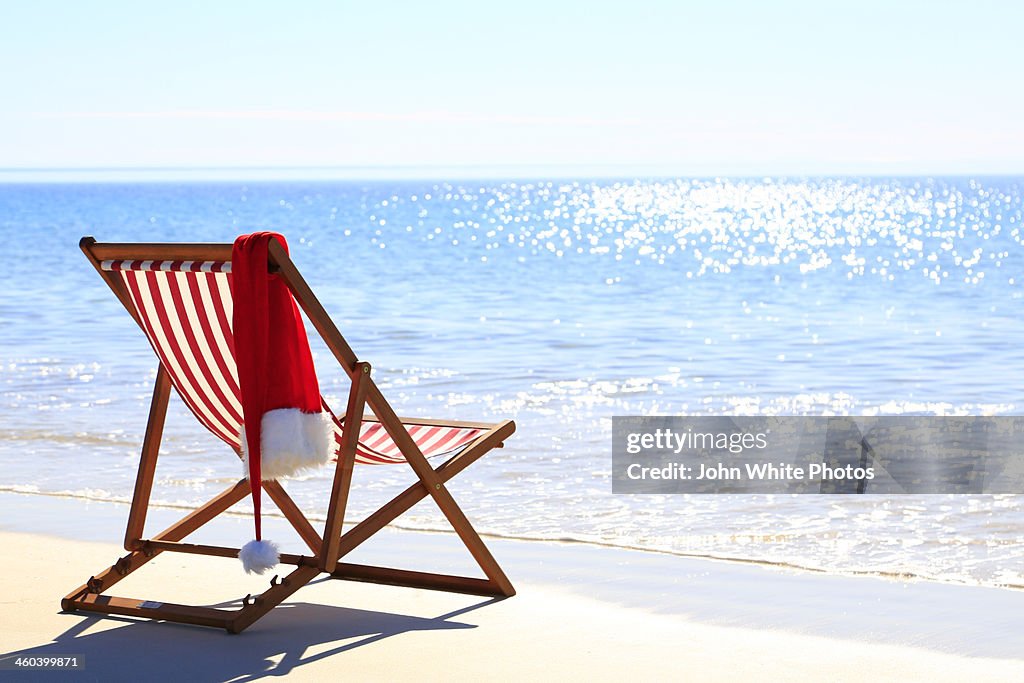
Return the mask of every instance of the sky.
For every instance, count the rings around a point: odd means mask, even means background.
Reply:
[[[0,0],[0,169],[350,168],[362,172],[437,168],[648,169],[687,174],[974,173],[1024,173],[1023,2],[970,1],[659,1],[373,2],[200,2]]]

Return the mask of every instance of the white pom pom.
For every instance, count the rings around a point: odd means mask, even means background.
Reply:
[[[254,540],[245,544],[241,549],[238,556],[241,561],[246,572],[251,573],[261,574],[274,567],[279,563],[279,548],[273,541],[260,541]]]

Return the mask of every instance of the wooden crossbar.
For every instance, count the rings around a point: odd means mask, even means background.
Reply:
[[[502,591],[489,580],[476,578],[372,566],[338,562],[331,574],[332,578],[346,580],[443,591],[488,596],[503,596]]]
[[[75,602],[74,609],[107,614],[141,617],[229,629],[233,615],[226,611],[213,608],[167,603],[150,602],[137,599],[95,594],[87,594]]]

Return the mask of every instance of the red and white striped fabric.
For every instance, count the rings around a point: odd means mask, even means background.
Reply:
[[[102,261],[103,270],[117,272],[125,284],[140,318],[143,329],[185,404],[203,425],[238,453],[242,419],[234,352],[230,263],[206,261],[138,261]],[[483,430],[475,428],[407,424],[410,435],[427,458],[456,452],[476,438]],[[403,462],[405,457],[380,423],[364,422],[361,426],[356,462],[367,464],[385,464]],[[343,426],[335,417],[335,441],[340,446]],[[331,411],[325,401],[323,409]]]

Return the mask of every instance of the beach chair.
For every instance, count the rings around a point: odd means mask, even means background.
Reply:
[[[301,555],[282,553],[279,561],[292,569],[284,578],[274,577],[263,594],[243,597],[235,610],[106,596],[105,591],[163,551],[237,558],[240,548],[186,543],[182,540],[251,493],[245,477],[163,531],[147,539],[144,528],[169,398],[172,386],[201,424],[240,455],[240,419],[232,405],[232,390],[236,391],[231,328],[231,244],[102,243],[85,236],[79,245],[96,270],[144,332],[158,356],[159,362],[124,543],[127,554],[66,596],[60,604],[64,610],[120,615],[217,627],[238,634],[314,578],[325,573],[331,578],[499,597],[513,596],[514,588],[446,487],[446,483],[491,449],[500,447],[516,428],[510,419],[496,424],[399,418],[372,377],[370,365],[356,356],[277,240],[270,240],[267,268],[282,279],[297,303],[351,381],[345,413],[333,417],[336,452],[333,483],[322,535],[309,521],[278,481],[265,481],[262,486],[311,552]],[[342,558],[427,496],[431,497],[482,570],[485,579],[341,562]],[[412,471],[408,488],[342,534],[354,465],[403,464]],[[427,458],[437,458],[441,464],[433,467]]]

